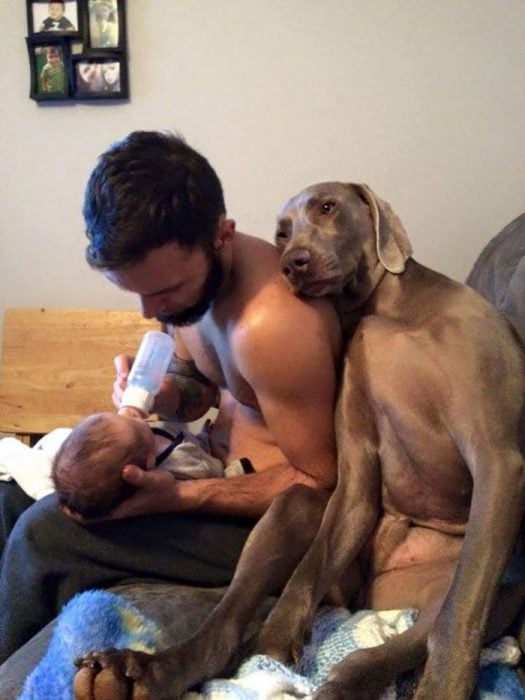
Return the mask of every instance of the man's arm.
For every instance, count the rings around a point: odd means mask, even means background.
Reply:
[[[255,517],[262,515],[276,495],[292,485],[299,483],[318,488],[332,489],[336,480],[336,453],[334,429],[334,409],[336,385],[336,367],[340,345],[339,325],[335,313],[326,301],[303,302],[294,299],[294,303],[286,304],[285,308],[261,308],[239,327],[231,342],[240,372],[255,392],[263,418],[274,441],[284,455],[284,462],[268,469],[244,476],[225,479],[206,479],[179,481],[161,470],[144,472],[134,466],[125,467],[124,474],[126,479],[138,487],[138,492],[115,511],[118,518],[143,512],[196,511]]]
[[[241,330],[237,339],[239,368],[254,390],[263,416],[271,434],[283,453],[290,467],[300,473],[300,480],[315,487],[334,488],[337,474],[334,417],[338,369],[341,346],[340,326],[334,308],[325,300],[302,301],[293,297],[293,302],[277,310],[268,308],[267,317],[261,319],[261,313],[256,314],[254,322]]]
[[[295,484],[301,483],[311,486],[317,485],[301,471],[283,464],[258,472],[242,476],[226,478],[183,480],[176,480],[170,472],[160,469],[145,471],[133,465],[126,466],[123,471],[123,475],[127,482],[137,487],[137,491],[114,510],[108,519],[117,519],[145,514],[172,512],[200,512],[258,518],[266,511],[275,496]],[[335,456],[332,457],[331,467],[335,467]]]
[[[337,468],[334,422],[334,412],[340,337],[339,326],[335,313],[326,301],[303,302],[295,299],[296,304],[291,304],[277,312],[269,307],[267,318],[255,313],[254,319],[241,327],[233,340],[234,350],[240,372],[255,392],[262,415],[273,439],[285,457],[283,463],[272,468],[246,476],[223,480],[201,480],[180,484],[179,495],[180,503],[192,510],[252,516],[260,516],[278,493],[297,483],[324,489],[333,488],[336,482]]]
[[[145,513],[197,511],[241,516],[258,517],[264,513],[275,496],[290,486],[299,483],[318,488],[330,489],[335,485],[337,470],[334,419],[337,365],[341,342],[337,317],[330,304],[324,300],[304,302],[292,297],[291,303],[260,304],[239,326],[231,342],[240,372],[255,392],[263,418],[274,441],[284,455],[284,462],[268,469],[241,477],[179,481],[164,470],[144,471],[132,465],[125,466],[123,477],[138,488],[137,492],[114,511],[112,518],[128,517]]]

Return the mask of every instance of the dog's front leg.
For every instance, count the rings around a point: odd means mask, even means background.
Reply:
[[[333,584],[337,584],[348,570],[372,533],[380,511],[380,470],[374,419],[367,407],[360,384],[357,358],[350,356],[346,361],[341,394],[338,402],[336,422],[338,451],[338,483],[330,499],[318,533],[312,545],[292,576],[276,606],[261,631],[257,644],[257,650],[287,663],[300,657],[305,635],[308,631],[318,604]]]
[[[414,700],[467,700],[473,691],[480,650],[485,640],[488,618],[494,603],[501,577],[517,536],[524,508],[525,480],[523,459],[519,453],[509,450],[499,453],[486,443],[478,453],[471,510],[459,564],[450,589],[429,637],[428,656],[423,675]]]
[[[89,654],[79,661],[80,668],[75,680],[75,700],[173,700],[195,684],[213,677],[222,672],[236,657],[247,630],[255,619],[258,606],[270,595],[281,589],[315,537],[328,499],[329,493],[302,486],[294,486],[276,498],[249,536],[238,563],[232,583],[219,603],[197,632],[186,642],[152,655],[128,650],[108,650]]]

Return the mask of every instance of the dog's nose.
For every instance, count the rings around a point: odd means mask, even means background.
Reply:
[[[300,248],[292,251],[287,255],[282,267],[283,273],[288,277],[292,276],[295,273],[305,273],[308,269],[311,259],[311,255],[309,250],[305,248]]]

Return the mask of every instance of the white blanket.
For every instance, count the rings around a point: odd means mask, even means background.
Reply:
[[[5,481],[15,480],[24,491],[31,497],[37,500],[55,491],[50,478],[52,460],[61,444],[71,432],[71,428],[57,428],[44,436],[31,448],[15,438],[9,437],[0,439],[0,480]]]
[[[183,694],[183,700],[294,700],[311,698],[316,689],[325,682],[331,668],[353,651],[376,646],[405,631],[415,622],[417,615],[415,610],[363,611],[352,614],[344,608],[325,607],[320,609],[315,619],[310,643],[305,647],[303,657],[298,667],[291,669],[268,657],[260,655],[252,656],[242,663],[234,677],[230,679],[217,679],[204,683],[198,693],[191,691]],[[525,698],[525,690],[522,695],[517,677],[506,678],[505,673],[512,673],[510,668],[518,663],[521,655],[517,641],[511,637],[504,637],[483,650],[480,663],[481,668],[492,664],[490,682],[480,676],[480,683],[473,698],[487,700],[515,700]],[[380,700],[404,700],[412,695],[413,688],[410,681],[399,684],[390,684],[383,694]]]

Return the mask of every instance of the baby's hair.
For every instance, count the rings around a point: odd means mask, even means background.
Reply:
[[[136,440],[137,434],[130,430],[116,438],[111,419],[116,417],[111,414],[102,413],[92,415],[78,424],[59,449],[53,460],[51,476],[60,504],[86,518],[93,518],[106,515],[135,491],[135,487],[124,481],[121,475],[122,467],[129,462],[146,468],[147,452],[142,444],[138,445]]]

